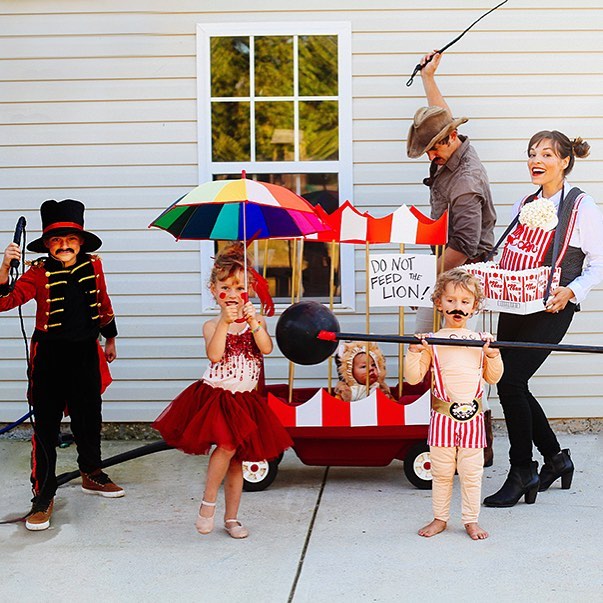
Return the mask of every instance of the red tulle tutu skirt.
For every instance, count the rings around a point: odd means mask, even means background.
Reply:
[[[154,422],[152,426],[159,431],[166,443],[189,454],[207,454],[213,444],[236,452],[234,458],[238,460],[255,460],[274,459],[294,443],[291,439],[277,417],[268,405],[266,399],[255,391],[243,392],[233,392],[220,388],[215,388],[201,381],[197,381],[189,386],[178,395]]]

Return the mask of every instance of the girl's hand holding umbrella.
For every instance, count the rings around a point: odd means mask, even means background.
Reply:
[[[243,318],[249,325],[252,329],[260,324],[257,318],[256,313],[256,309],[250,301],[247,301],[242,308]]]
[[[243,307],[243,317],[247,322],[257,345],[262,354],[266,355],[271,353],[273,349],[273,344],[270,336],[260,318],[257,314],[255,308],[251,302],[247,302]]]
[[[238,321],[238,317],[239,313],[238,307],[234,305],[227,305],[222,308],[221,313],[221,317],[223,321],[227,324],[231,324]]]

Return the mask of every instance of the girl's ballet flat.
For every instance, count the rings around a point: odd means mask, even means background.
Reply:
[[[214,514],[210,517],[204,517],[199,514],[195,523],[195,526],[199,534],[208,534],[214,529],[215,510],[216,502],[211,503],[206,501],[202,501],[202,506],[214,507]]]
[[[246,527],[245,527],[236,519],[227,519],[224,526],[229,535],[233,538],[238,539],[242,539],[247,537],[249,533]]]

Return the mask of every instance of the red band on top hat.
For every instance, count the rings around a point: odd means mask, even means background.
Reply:
[[[71,229],[83,231],[83,226],[77,223],[71,222],[56,222],[46,227],[43,231],[43,235],[52,230],[63,228],[71,228]]]

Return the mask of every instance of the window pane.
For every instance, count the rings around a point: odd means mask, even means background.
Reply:
[[[250,161],[250,107],[248,102],[212,102],[212,161]]]
[[[337,59],[338,54],[337,43],[337,36],[325,36],[312,35],[299,37],[299,95],[304,96],[338,96]]]
[[[331,262],[335,261],[333,287],[334,295],[338,295],[339,287],[339,259],[338,246],[334,246],[329,243],[305,241],[304,245],[302,275],[303,297],[316,299],[325,302],[329,300],[330,292]],[[305,179],[301,195],[314,206],[319,205],[329,214],[336,210],[339,206],[338,179],[337,174],[309,174]],[[335,250],[335,254],[333,258],[333,250]]]
[[[237,97],[250,95],[249,76],[249,37],[212,37],[211,42],[211,97]]]
[[[293,102],[257,102],[255,106],[256,130],[256,161],[282,161],[294,159],[294,142],[293,138],[294,128]]]
[[[268,37],[255,37],[255,96],[293,96],[293,41],[291,37],[281,37],[272,36]]]
[[[299,103],[300,145],[300,160],[338,160],[338,103],[334,101],[306,101]]]
[[[314,206],[321,205],[326,212],[330,214],[339,207],[338,178],[337,174],[308,174],[302,186],[301,195]]]
[[[328,243],[305,241],[300,275],[299,245],[296,253],[294,249],[295,242],[283,240],[256,240],[248,249],[250,260],[260,274],[265,274],[271,295],[276,303],[291,303],[292,270],[293,260],[297,258],[295,293],[299,295],[300,279],[303,292],[302,297],[308,299],[312,298],[322,302],[328,302],[331,288],[331,262],[335,261],[333,289],[335,303],[340,302],[339,255],[339,245],[334,246]],[[300,193],[313,205],[320,203],[329,214],[338,207],[338,174],[282,174],[247,174],[247,178],[280,185]],[[213,177],[218,180],[236,178],[235,175],[218,174]],[[216,242],[216,252],[231,243]],[[254,302],[257,306],[257,298]]]

